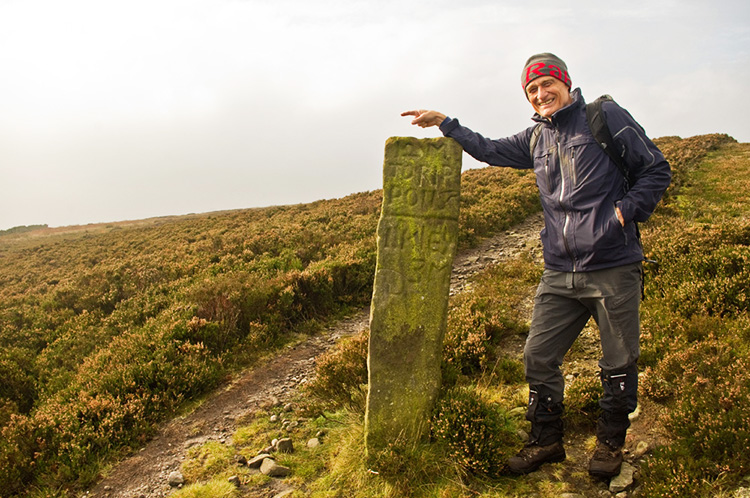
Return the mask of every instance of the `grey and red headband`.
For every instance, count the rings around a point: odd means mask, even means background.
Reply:
[[[524,91],[529,83],[536,78],[543,76],[551,76],[557,78],[571,88],[571,80],[565,63],[558,57],[550,53],[541,53],[532,56],[527,60],[522,73],[521,80]]]

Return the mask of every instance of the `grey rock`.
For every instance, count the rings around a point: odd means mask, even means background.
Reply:
[[[626,462],[623,462],[621,467],[620,474],[614,477],[610,482],[609,491],[616,494],[626,490],[633,484],[633,475],[636,469],[632,465]]]
[[[291,469],[277,464],[274,460],[270,458],[263,459],[260,469],[261,473],[270,477],[286,477],[291,473]]]
[[[516,432],[517,436],[521,442],[525,443],[528,442],[529,438],[529,434],[525,431],[519,428]]]
[[[636,448],[633,453],[634,458],[640,458],[651,450],[650,444],[646,441],[639,441],[636,446]]]
[[[312,449],[315,448],[319,447],[321,444],[320,440],[317,438],[311,438],[307,443],[307,447]]]
[[[294,449],[292,441],[290,438],[281,438],[276,444],[276,450],[281,453],[293,453]]]
[[[636,408],[633,412],[628,415],[629,420],[632,422],[638,419],[641,413],[641,406],[639,403]]]
[[[185,481],[183,475],[178,471],[174,471],[169,474],[168,479],[168,484],[172,487],[178,487],[183,485]]]
[[[228,478],[228,482],[236,486],[236,487],[240,487],[241,483],[239,476],[238,476],[235,475]]]
[[[288,496],[294,492],[295,491],[292,487],[292,489],[288,489],[277,494],[272,498],[284,498]]]
[[[260,468],[261,465],[264,460],[268,458],[271,458],[271,455],[267,453],[262,453],[257,456],[253,458],[249,461],[247,462],[247,466],[250,468]]]

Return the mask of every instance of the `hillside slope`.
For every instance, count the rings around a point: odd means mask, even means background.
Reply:
[[[231,372],[250,364],[299,336],[317,332],[329,320],[367,304],[370,297],[375,261],[375,234],[382,194],[377,190],[314,203],[82,227],[50,228],[0,235],[0,378],[0,426],[4,435],[0,443],[0,490],[9,495],[39,488],[74,492],[95,480],[105,462],[140,447],[152,435],[155,425],[220,384]],[[462,247],[469,247],[486,234],[513,224],[538,208],[532,177],[526,173],[488,169],[465,172],[461,240]]]
[[[158,422],[213,389],[242,367],[273,359],[276,348],[298,343],[342,313],[354,313],[359,328],[365,315],[355,313],[368,302],[374,259],[374,230],[379,210],[379,191],[319,203],[138,222],[131,227],[105,226],[54,232],[30,232],[21,237],[0,236],[0,373],[6,381],[0,388],[0,467],[7,470],[0,478],[0,490],[32,496],[72,496],[97,478],[107,461],[145,447]],[[695,237],[694,222],[709,226],[736,226],[723,238],[740,242],[729,263],[713,261],[738,277],[706,290],[714,296],[698,308],[681,309],[673,304],[692,290],[675,284],[674,267],[655,275],[651,289],[656,305],[644,309],[645,366],[649,399],[663,405],[680,400],[679,381],[666,365],[679,361],[668,341],[685,348],[699,347],[694,326],[677,326],[686,342],[670,340],[668,327],[685,320],[715,326],[714,316],[743,330],[748,311],[739,291],[731,293],[733,301],[717,307],[716,292],[742,288],[742,228],[747,222],[744,176],[727,186],[727,171],[703,165],[707,154],[721,165],[732,163],[735,171],[747,167],[747,148],[722,135],[680,139],[672,136],[658,141],[675,168],[675,181],[657,218],[645,229],[644,238],[668,262],[676,257],[663,251],[679,247],[669,237]],[[520,236],[502,232],[539,209],[532,176],[514,171],[486,169],[468,171],[463,176],[461,234],[464,259],[457,263],[454,330],[465,327],[463,314],[484,307],[483,315],[469,320],[498,337],[453,336],[462,352],[467,339],[480,354],[470,361],[456,353],[452,357],[459,367],[456,383],[475,382],[501,361],[514,373],[533,285],[525,284],[512,311],[487,308],[496,287],[497,270],[512,252],[504,241],[488,253],[475,245],[497,231],[512,241]],[[541,480],[489,481],[468,479],[451,488],[461,494],[496,496],[524,496],[547,489],[599,489],[581,474],[588,442],[584,436],[574,446],[572,467],[556,467]],[[166,492],[161,476],[166,468],[175,468],[182,452],[172,447],[169,458],[139,483],[139,472],[121,474],[120,482]],[[248,380],[244,397],[253,402],[299,381],[301,374],[285,377],[271,373],[269,390]],[[569,375],[576,379],[590,379],[587,363],[597,347],[594,328],[585,334],[575,352],[583,355]],[[508,387],[495,394],[495,381],[482,392],[503,404],[523,403],[522,385],[510,374]],[[225,409],[236,420],[213,425],[232,444],[231,428],[252,422],[265,412],[244,405],[244,414]],[[739,470],[723,462],[717,487],[735,485],[745,463],[739,459]],[[696,190],[708,170],[723,172],[711,179],[713,204],[700,203],[706,192]],[[292,478],[299,496],[317,492],[314,476]],[[309,370],[312,357],[330,344],[325,337],[298,360]],[[477,270],[489,264],[487,276],[474,280],[460,279],[462,270]],[[272,489],[267,482],[259,488],[243,487],[245,496],[261,496]],[[644,410],[643,427],[652,432],[657,410]],[[533,260],[522,264],[526,276],[515,280],[515,287],[535,272]],[[205,402],[199,410],[216,415],[222,402]],[[538,246],[523,237],[521,253],[538,253]],[[699,464],[694,469],[695,478],[714,483]],[[95,492],[113,495],[119,490],[104,483]],[[643,468],[668,483],[659,466]],[[352,490],[346,479],[338,476],[341,494]],[[186,436],[202,442],[193,425]],[[741,355],[748,350],[742,341],[733,345]],[[703,228],[706,241],[714,237],[714,230]],[[473,295],[477,287],[487,294],[483,300]],[[517,490],[501,495],[498,486]],[[322,457],[321,469],[333,465]],[[418,489],[430,488],[428,483],[416,483]],[[379,496],[372,488],[364,496]],[[581,408],[585,428],[586,405]],[[652,433],[653,442],[664,435]]]
[[[628,436],[626,459],[636,473],[621,496],[743,496],[750,436],[747,425],[750,377],[740,371],[747,363],[750,338],[746,290],[750,284],[747,261],[750,256],[750,222],[747,210],[750,175],[750,146],[715,136],[683,140],[670,137],[659,142],[675,166],[675,183],[653,221],[643,228],[646,251],[661,262],[659,268],[649,268],[644,306],[641,404]],[[563,365],[568,383],[568,459],[527,476],[486,478],[450,457],[431,464],[426,454],[394,453],[390,457],[404,460],[391,469],[380,468],[378,477],[361,461],[361,406],[354,396],[351,407],[317,419],[309,418],[309,410],[287,416],[302,422],[294,431],[268,421],[283,409],[272,401],[262,404],[241,421],[239,429],[224,442],[226,453],[209,444],[192,449],[181,466],[191,484],[180,496],[210,496],[215,485],[234,475],[239,486],[230,488],[225,496],[565,496],[572,497],[614,496],[619,492],[613,483],[589,479],[586,468],[593,444],[591,425],[596,418],[598,341],[595,324],[589,324]],[[528,230],[506,232],[456,259],[448,345],[464,352],[446,351],[448,363],[464,361],[457,377],[447,379],[448,385],[464,386],[491,400],[513,419],[525,403],[525,387],[517,372],[533,287],[524,275],[530,264],[539,265],[538,218],[530,217]],[[290,435],[300,447],[293,455],[276,457],[292,469],[292,477],[281,480],[266,478],[235,464],[231,455],[253,456],[273,439]],[[363,369],[364,357],[355,358],[347,340],[318,364],[317,376],[330,375],[331,357],[343,362],[337,378],[347,385]],[[305,439],[322,428],[326,435],[323,450],[303,448]],[[284,401],[292,399],[303,409],[312,391],[287,391]],[[492,301],[514,302],[510,309],[492,309]],[[465,321],[470,325],[468,335],[455,334]],[[144,496],[160,496],[168,490],[162,478],[162,490]],[[704,367],[705,360],[722,368],[728,372]],[[484,337],[472,334],[472,330],[493,331]],[[515,289],[516,294],[506,295],[504,289]],[[525,422],[517,417],[515,422],[522,428]]]

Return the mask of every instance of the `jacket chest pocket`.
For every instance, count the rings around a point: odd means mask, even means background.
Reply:
[[[551,194],[559,183],[559,171],[557,163],[557,155],[554,147],[545,148],[537,147],[534,154],[534,168],[537,180],[537,185],[541,192]]]
[[[579,186],[579,182],[583,181],[591,176],[591,171],[587,170],[587,166],[594,163],[589,161],[592,147],[597,148],[599,147],[592,137],[583,135],[578,135],[565,143],[562,147],[560,161],[562,170],[572,185],[573,190]]]

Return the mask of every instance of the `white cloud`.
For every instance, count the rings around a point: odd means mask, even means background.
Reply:
[[[133,0],[126,2],[26,0],[0,0],[0,147],[0,179],[6,193],[0,202],[0,228],[32,223],[73,224],[316,200],[379,187],[384,139],[391,135],[437,136],[437,131],[416,129],[397,114],[415,106],[441,109],[491,137],[510,135],[529,125],[530,109],[520,89],[520,67],[531,53],[553,50],[567,61],[574,81],[589,99],[608,92],[624,103],[653,136],[726,132],[743,141],[750,140],[750,129],[743,123],[750,107],[740,98],[748,78],[750,31],[746,22],[750,8],[741,1],[636,1],[615,6],[591,0],[566,4],[546,0],[530,5],[507,1],[347,0]]]

